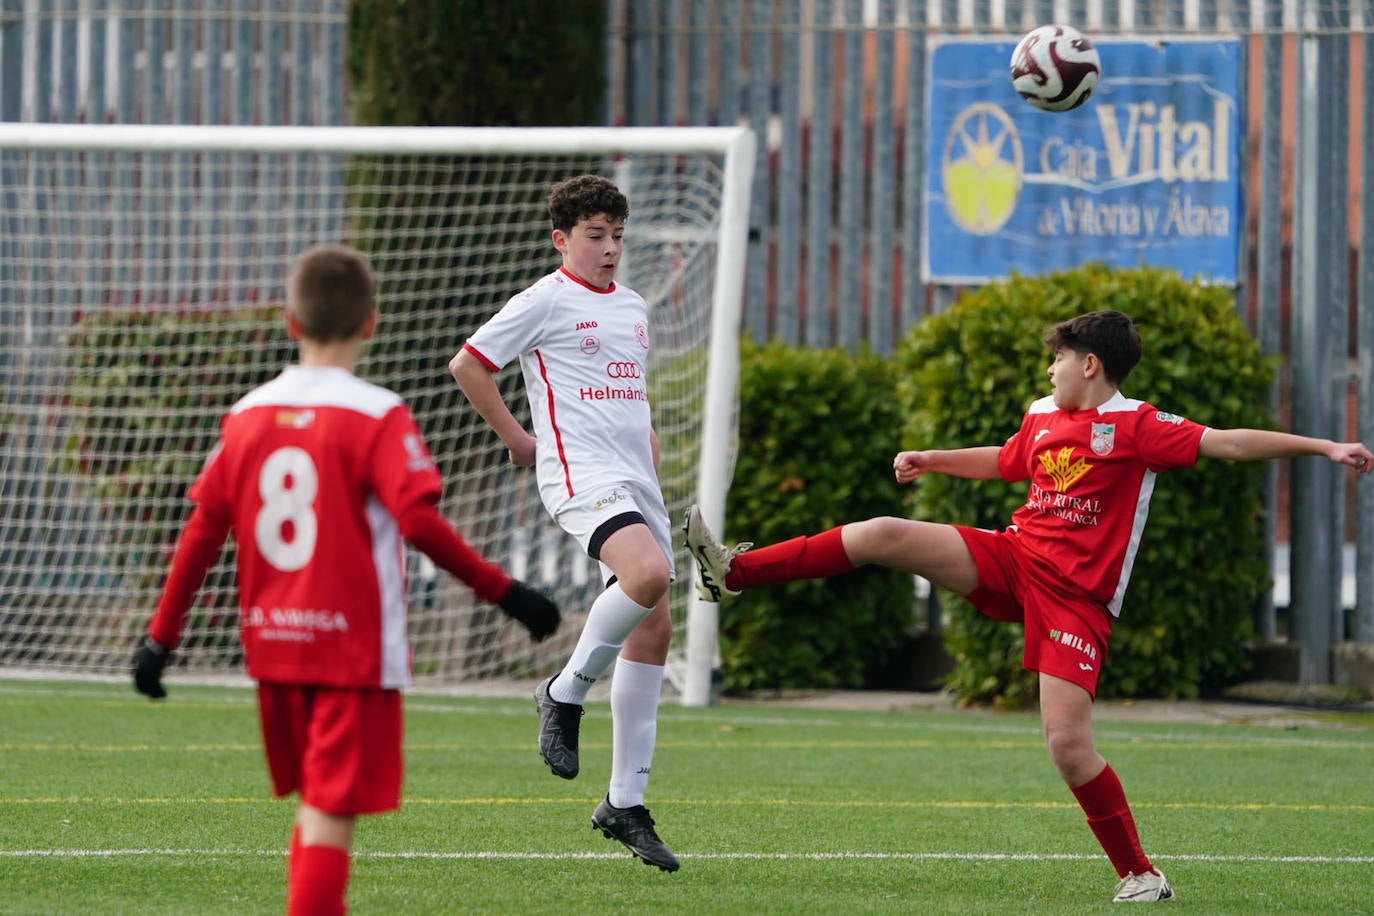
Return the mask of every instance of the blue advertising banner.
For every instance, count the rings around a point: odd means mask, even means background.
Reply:
[[[924,277],[932,283],[979,283],[1017,273],[1039,274],[1095,262],[1124,267],[1147,265],[1174,268],[1187,278],[1228,285],[1237,283],[1243,223],[1241,177],[1241,45],[1236,41],[1095,42],[1102,60],[1102,82],[1086,104],[1070,112],[1045,112],[1028,105],[1010,85],[1009,64],[1015,42],[951,41],[934,45],[931,56]]]

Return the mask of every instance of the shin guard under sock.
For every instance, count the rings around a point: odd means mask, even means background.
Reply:
[[[852,571],[855,567],[845,552],[842,541],[842,525],[808,537],[799,537],[737,555],[725,580],[726,586],[733,590],[756,587],[801,579],[829,577]]]
[[[1131,811],[1120,782],[1108,764],[1098,775],[1088,782],[1071,790],[1087,816],[1087,822],[1120,877],[1125,877],[1126,873],[1142,874],[1153,869],[1141,846]]]

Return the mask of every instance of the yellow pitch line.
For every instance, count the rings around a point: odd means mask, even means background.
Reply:
[[[1078,810],[1076,803],[1064,801],[1013,802],[954,800],[826,800],[804,799],[661,799],[657,804],[720,807],[804,807],[935,810]],[[35,797],[25,798],[0,796],[0,805],[23,806],[61,804],[169,805],[212,805],[281,804],[280,800],[268,796],[254,797],[162,797],[125,798],[121,797]],[[1165,802],[1135,802],[1132,809],[1236,811],[1245,812],[1313,812],[1366,814],[1374,811],[1374,805],[1346,804]],[[594,798],[514,798],[487,797],[483,798],[405,798],[402,804],[408,806],[518,806],[565,804],[587,805],[596,802]]]
[[[927,750],[939,748],[974,748],[988,750],[1041,750],[1044,746],[1041,740],[956,741],[913,739],[885,741],[659,741],[656,747],[661,750],[735,750],[856,751]],[[88,744],[64,742],[0,742],[0,752],[27,753],[66,752],[134,753],[141,752],[235,752],[260,750],[259,744],[196,744],[182,745],[139,743],[121,744]],[[532,744],[481,744],[450,742],[408,743],[404,746],[407,752],[522,751],[532,749]],[[1255,745],[1248,743],[1209,742],[1196,744],[1183,742],[1127,741],[1132,750],[1163,750],[1218,751],[1253,750]],[[1312,742],[1302,745],[1268,745],[1275,749],[1303,750],[1330,749],[1362,751],[1367,748],[1356,744]],[[582,749],[608,750],[610,743],[583,741]]]

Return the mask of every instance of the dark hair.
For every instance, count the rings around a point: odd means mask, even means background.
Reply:
[[[1129,316],[1117,310],[1100,310],[1080,315],[1052,326],[1045,332],[1044,341],[1054,352],[1064,347],[1071,349],[1080,355],[1095,354],[1102,363],[1107,379],[1119,386],[1139,361],[1142,353],[1140,338]]]
[[[547,194],[547,204],[553,228],[569,233],[579,221],[601,214],[608,216],[613,221],[623,222],[628,219],[629,209],[627,198],[612,182],[598,175],[586,174],[565,179],[553,185]]]
[[[345,340],[355,335],[375,309],[375,282],[368,259],[357,250],[343,245],[316,245],[297,256],[288,280],[288,307],[295,316],[302,334],[309,339],[321,342]]]

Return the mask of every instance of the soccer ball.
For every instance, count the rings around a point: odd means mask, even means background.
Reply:
[[[1099,83],[1100,61],[1098,52],[1087,38],[1073,27],[1047,24],[1032,30],[1019,41],[1012,55],[1010,69],[1012,83],[1017,92],[1032,105],[1043,110],[1058,112],[1072,110],[1086,102]]]

